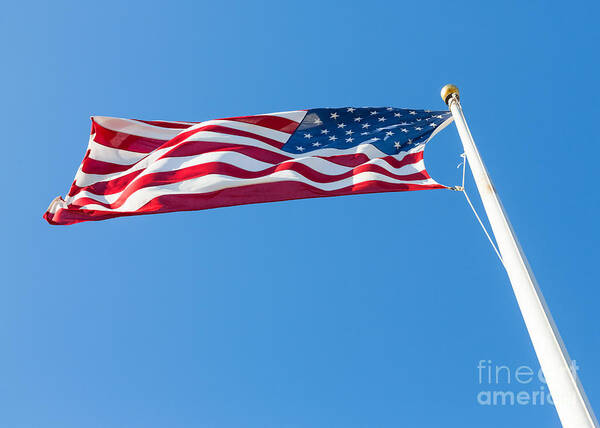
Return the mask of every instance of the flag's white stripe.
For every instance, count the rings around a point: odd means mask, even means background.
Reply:
[[[303,120],[307,113],[307,111],[299,110],[301,111],[294,111],[278,112],[266,114],[266,116],[276,116],[286,118],[293,121],[300,123]]]
[[[133,165],[149,155],[149,153],[142,153],[108,147],[94,141],[95,134],[94,133],[90,139],[88,147],[90,151],[89,157],[96,160],[121,165]]]
[[[247,146],[256,147],[272,151],[285,156],[293,156],[293,154],[278,149],[269,144],[253,138],[226,134],[210,131],[198,131],[198,132],[174,146],[169,147],[165,149],[160,148],[150,153],[142,154],[121,149],[104,146],[94,141],[93,134],[88,147],[91,152],[91,157],[95,159],[107,162],[111,162],[122,165],[133,165],[146,156],[152,156],[152,160],[161,156],[153,156],[158,153],[161,155],[180,146],[189,141],[196,141],[219,142],[230,144],[241,144]],[[128,170],[124,173],[119,173],[110,177],[114,178],[139,169],[137,164],[134,169]],[[126,163],[125,159],[131,159],[131,163]]]
[[[98,182],[112,180],[133,172],[146,169],[140,176],[152,172],[158,172],[177,169],[206,162],[202,160],[214,156],[224,155],[228,153],[247,157],[237,152],[222,151],[220,152],[211,152],[200,155],[181,157],[165,158],[160,160],[156,160],[168,150],[164,149],[160,152],[153,153],[127,170],[122,172],[110,174],[85,174],[80,168],[76,176],[75,184],[80,187],[85,187]],[[342,173],[354,168],[340,165],[322,158],[311,156],[306,156],[303,158],[297,158],[286,162],[304,159],[303,163],[313,162],[313,168],[319,172],[330,175],[337,174],[328,171],[340,171],[341,168],[347,168]],[[377,157],[370,157],[369,163],[373,162],[381,166],[390,172],[399,175],[408,174],[411,172],[404,172],[403,168],[398,169],[391,166],[388,162]],[[248,156],[247,158],[255,162],[257,166],[253,169],[248,163],[244,164],[243,168],[252,171],[264,169],[277,164],[271,164],[259,161]],[[406,155],[420,151],[416,148],[407,152],[403,152],[391,156],[400,162]],[[365,145],[364,152],[370,152],[369,147],[375,148],[369,145]],[[324,165],[321,169],[317,167],[317,164]],[[171,169],[164,167],[167,162]],[[227,162],[237,166],[243,167],[238,165],[233,162]],[[424,169],[424,166],[419,168],[419,170]],[[187,166],[180,166],[185,163]]]
[[[257,134],[284,143],[289,139],[290,134],[251,124],[240,122],[224,120],[216,120],[199,123],[185,130],[178,129],[162,128],[129,119],[95,116],[94,120],[102,126],[115,131],[167,141],[182,132],[201,128],[205,126],[214,124]],[[131,165],[148,155],[100,145],[94,141],[90,141],[91,157],[94,159],[121,165]],[[218,133],[207,131],[200,131],[185,140],[196,141],[235,142],[274,151],[287,156],[295,156],[287,152],[277,149],[266,143],[250,138]],[[370,158],[387,156],[373,145],[362,145],[344,150],[326,148],[309,152],[311,156],[329,156],[360,153],[364,153]],[[272,113],[273,116],[295,115],[304,117],[307,111],[291,111],[293,112]],[[435,130],[428,140],[453,120],[450,118],[439,126]]]
[[[183,157],[164,158],[155,162],[143,171],[138,177],[159,172],[175,171],[181,169],[213,162],[218,162],[232,165],[244,170],[253,172],[262,171],[275,166],[296,163],[302,164],[319,173],[330,175],[339,175],[355,169],[355,167],[341,165],[322,158],[308,156],[289,160],[276,164],[260,161],[250,156],[234,151],[220,151],[218,152],[210,152],[198,155]],[[359,166],[371,164],[378,165],[390,172],[399,175],[407,174],[414,169],[417,164],[420,171],[425,168],[422,160],[406,165],[406,168],[395,168],[385,161],[381,159],[375,158],[361,164]],[[398,160],[402,160],[401,156]]]
[[[198,123],[198,122],[177,121],[159,120],[148,120],[151,122],[167,123],[176,124],[187,125],[192,126]],[[154,125],[157,126],[161,127],[161,125]]]
[[[174,171],[212,162],[220,162],[252,172],[263,171],[275,165],[259,161],[251,157],[235,152],[211,152],[202,155],[179,158],[166,158],[155,162],[138,176],[122,191],[109,194],[98,195],[84,190],[73,196],[73,200],[88,197],[104,203],[114,203],[126,191],[145,175],[161,172]],[[277,165],[284,165],[292,163],[300,163],[318,173],[330,176],[342,175],[356,168],[339,165],[323,159],[311,157],[297,159],[286,161]],[[407,175],[417,173],[425,170],[424,160],[405,165],[399,168],[394,168],[382,159],[373,159],[361,165],[376,165],[395,175]]]
[[[292,133],[283,132],[271,129],[263,126],[245,123],[232,120],[208,120],[210,121],[203,122],[186,129],[185,132],[203,128],[208,126],[215,125],[223,126],[229,128],[243,131],[251,133],[277,141],[284,144],[290,137]]]
[[[182,132],[200,128],[210,125],[223,125],[232,128],[254,133],[281,142],[286,142],[290,134],[257,125],[249,124],[232,120],[211,120],[193,124],[190,122],[190,127],[185,129],[171,128],[166,128],[149,124],[131,119],[127,119],[101,116],[93,116],[94,121],[104,128],[114,131],[149,138],[167,141],[175,137]],[[272,116],[283,117],[299,123],[306,116],[306,111],[289,111],[262,115],[265,116]]]
[[[135,182],[145,175],[158,172],[173,171],[210,162],[222,162],[250,171],[260,171],[274,166],[236,152],[224,152],[216,153],[212,152],[206,154],[184,158],[168,158],[160,160],[144,171],[130,183],[127,187],[133,186]],[[354,169],[353,167],[346,167],[318,158],[307,157],[299,159],[287,161],[281,164],[296,162],[301,163],[318,173],[331,176],[344,174]],[[400,168],[394,168],[385,161],[380,159],[373,159],[360,165],[372,164],[377,165],[389,172],[396,175],[407,175],[417,173],[425,170],[424,160],[405,165]],[[86,191],[82,191],[73,196],[69,203],[73,200],[83,197],[90,197],[105,203],[112,203],[120,197],[123,191],[100,196]]]
[[[75,182],[77,186],[82,187],[88,186],[98,182],[112,180],[137,171],[147,168],[154,162],[168,152],[184,144],[188,141],[205,141],[241,144],[247,146],[260,148],[272,151],[289,157],[291,154],[275,148],[267,143],[248,137],[243,137],[215,132],[209,131],[201,131],[188,138],[175,146],[157,149],[149,154],[139,162],[131,165],[133,166],[125,171],[108,174],[90,174],[83,172],[80,168],[75,178]],[[105,150],[102,152],[98,149],[97,153],[106,153],[108,158],[109,151],[114,151],[110,156],[114,158],[119,157],[122,150],[102,146]],[[90,139],[89,149],[92,150],[101,145]],[[101,158],[94,158],[98,160],[105,160]]]
[[[237,143],[260,148],[272,151],[276,153],[290,157],[317,156],[333,156],[363,153],[370,158],[389,156],[381,151],[375,146],[371,144],[372,140],[366,140],[355,146],[346,149],[330,148],[324,148],[311,151],[305,154],[302,153],[296,154],[276,148],[267,143],[251,138],[225,134],[209,131],[200,131],[188,137],[185,141],[205,141],[229,143]]]
[[[121,172],[106,174],[90,174],[83,172],[80,168],[75,177],[75,184],[80,187],[88,186],[98,182],[112,180],[142,169],[146,168],[163,155],[188,141],[207,141],[229,143],[239,143],[249,146],[258,147],[276,152],[283,155],[289,156],[291,154],[275,148],[271,145],[249,137],[243,137],[215,132],[209,131],[199,131],[176,145],[169,147],[156,149],[148,154],[139,157],[138,161],[131,163],[131,168]],[[88,147],[91,152],[90,154],[93,159],[120,164],[121,165],[129,165],[123,162],[112,162],[116,159],[135,158],[134,152],[127,151],[102,145],[91,139]],[[225,125],[231,124],[233,121],[220,121]],[[268,129],[255,125],[251,125],[255,128],[259,128]],[[214,123],[219,121],[209,121]]]
[[[97,160],[123,165],[132,165],[149,155],[110,147],[95,142],[93,134],[88,147],[91,150],[90,157]],[[223,120],[214,120],[198,124],[182,131],[188,131],[212,125],[217,125],[226,127],[231,129],[240,130],[248,132],[275,140],[281,143],[285,143],[289,138],[291,134],[256,125],[233,121]],[[272,145],[263,142],[249,137],[241,137],[215,132],[199,131],[186,141],[210,141],[231,142],[236,140],[243,141],[254,146],[260,146],[266,149],[273,149]],[[107,123],[101,119],[98,123],[103,126]],[[133,133],[130,129],[122,132]],[[289,155],[289,153],[280,151],[280,153]],[[183,130],[178,130],[175,136]],[[116,126],[110,129],[115,130]],[[136,124],[131,124],[132,128]],[[213,136],[218,136],[217,140]],[[171,149],[178,146],[174,146],[169,149]]]
[[[115,209],[109,209],[97,204],[89,204],[80,208],[116,212],[134,212],[156,197],[164,195],[208,193],[228,188],[251,185],[287,181],[301,182],[324,191],[331,191],[368,181],[377,181],[396,184],[431,185],[438,184],[433,179],[417,180],[398,180],[375,172],[365,172],[337,181],[329,183],[321,183],[315,182],[292,170],[277,172],[264,177],[252,179],[240,179],[218,174],[204,176],[167,185],[149,187],[141,189],[129,196],[123,205]]]
[[[159,149],[152,152],[140,161],[133,165],[125,171],[107,174],[93,174],[85,173],[80,166],[75,178],[75,184],[79,187],[84,187],[100,182],[113,180],[136,171],[138,171],[148,167],[153,162],[173,148],[169,147],[167,148]]]
[[[311,151],[305,154],[296,154],[276,148],[269,144],[253,138],[226,134],[210,131],[200,131],[187,138],[178,145],[188,141],[205,141],[227,143],[240,144],[265,149],[288,157],[319,156],[331,156],[353,154],[363,153],[370,158],[379,157],[389,156],[378,149],[367,141],[363,142],[356,146],[347,149],[329,148],[324,148]]]
[[[99,116],[94,116],[93,120],[104,128],[114,131],[142,137],[168,141],[187,129],[165,128],[148,124],[130,119]]]
[[[75,177],[76,186],[84,187],[98,182],[112,180],[147,167],[153,162],[169,151],[183,144],[188,141],[205,141],[238,144],[265,149],[287,157],[320,156],[326,157],[330,156],[345,155],[364,154],[370,159],[386,157],[389,156],[372,145],[363,143],[351,148],[345,149],[326,148],[312,151],[305,155],[290,153],[276,148],[264,142],[247,137],[223,134],[217,132],[207,131],[201,131],[184,140],[176,146],[155,150],[146,157],[125,171],[111,174],[87,174],[80,170]],[[402,152],[396,156],[401,158],[407,154],[422,150],[419,146],[406,152]],[[91,142],[90,149],[99,143]],[[120,151],[120,149],[106,148],[109,150]],[[118,156],[117,152],[114,156]]]

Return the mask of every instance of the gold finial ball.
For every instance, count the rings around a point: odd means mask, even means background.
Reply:
[[[459,94],[459,90],[458,87],[452,84],[446,84],[441,90],[441,96],[445,103],[448,104],[448,101],[451,95],[456,94],[458,98]]]

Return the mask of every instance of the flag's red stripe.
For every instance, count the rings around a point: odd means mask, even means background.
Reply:
[[[291,170],[314,182],[321,183],[331,183],[365,172],[374,172],[398,180],[407,181],[422,180],[430,178],[426,171],[422,171],[405,175],[396,175],[377,165],[371,164],[361,165],[340,175],[328,175],[318,172],[303,164],[295,162],[289,162],[271,167],[261,171],[248,171],[227,163],[212,162],[172,171],[159,172],[146,175],[134,181],[130,186],[126,187],[117,200],[112,203],[104,203],[88,197],[76,198],[69,206],[80,207],[90,204],[98,204],[109,209],[119,209],[133,193],[143,188],[166,185],[175,183],[212,174],[216,174],[243,179],[253,179],[267,176],[279,171]]]
[[[97,143],[111,148],[124,150],[141,153],[149,153],[155,150],[165,143],[166,140],[154,139],[111,130],[104,127],[99,124],[92,119],[92,134],[95,133],[94,140]]]
[[[387,156],[380,159],[384,160],[391,166],[395,168],[399,168],[407,164],[411,163],[415,163],[423,159],[423,151],[407,154],[404,158],[398,159],[393,156]]]
[[[91,158],[88,156],[83,160],[81,168],[84,173],[89,174],[94,174],[103,175],[121,172],[125,171],[133,165],[122,165],[98,160]]]
[[[325,197],[368,193],[409,191],[429,189],[441,189],[446,187],[438,184],[425,185],[411,184],[397,184],[374,181],[364,182],[333,191],[325,191],[301,182],[287,181],[288,182],[267,183],[223,189],[215,192],[200,194],[163,195],[152,200],[140,209],[134,212],[109,212],[96,210],[60,209],[55,214],[45,213],[44,217],[50,224],[59,225],[65,225],[94,220],[100,220],[117,217],[134,215],[210,209],[220,207],[308,198]]]
[[[291,159],[291,158],[272,151],[256,147],[230,144],[200,141],[186,141],[165,154],[164,157],[194,156],[210,152],[229,151],[240,153],[257,160],[275,165]],[[110,180],[98,182],[88,186],[79,187],[74,184],[70,190],[69,195],[74,196],[81,191],[87,191],[94,194],[112,194],[120,192],[144,170],[138,170],[129,174]],[[320,158],[345,166],[356,168],[370,159],[364,154],[324,156]],[[423,152],[418,152],[406,155],[401,161],[389,155],[382,159],[396,169],[422,160]],[[106,166],[106,171],[124,171],[123,166],[106,162],[94,161],[93,166],[97,171]],[[88,165],[87,155],[84,164]]]
[[[366,155],[362,153],[352,154],[328,156],[315,156],[343,166],[351,167],[355,167],[367,162],[371,159]],[[392,156],[386,156],[380,159],[385,161],[391,166],[395,168],[399,168],[408,164],[415,163],[423,159],[423,152],[417,152],[415,153],[408,154],[399,160]]]
[[[269,150],[253,146],[231,143],[226,143],[207,141],[187,141],[165,153],[161,158],[183,157],[196,156],[211,152],[216,152],[229,151],[244,154],[257,160],[274,164],[280,163],[292,159],[291,157]]]
[[[164,128],[179,129],[184,129],[188,128],[193,125],[198,123],[200,122],[193,122],[183,123],[163,121],[153,121],[134,119],[140,122],[145,123],[151,125]]]
[[[214,125],[210,125],[202,126],[191,131],[186,131],[186,138],[187,138],[196,133],[204,131],[208,131],[223,134],[245,137],[264,142],[279,149],[285,144],[282,142],[250,132],[232,128],[228,128],[226,124]],[[169,141],[165,146],[166,147],[175,145],[181,141],[179,134],[177,137]],[[173,141],[177,139],[177,143]]]
[[[193,156],[203,154],[212,151],[234,151],[248,155],[258,160],[275,164],[293,158],[272,151],[252,146],[248,146],[240,144],[224,143],[205,141],[187,141],[163,155],[161,158],[185,156]],[[351,167],[355,167],[369,161],[369,157],[363,153],[351,154],[327,156],[314,156],[344,166]],[[423,159],[423,151],[405,155],[402,159],[398,160],[395,156],[387,156],[380,158],[395,168],[399,168],[410,163],[415,163]]]
[[[251,124],[256,125],[291,134],[294,132],[300,123],[283,117],[264,115],[257,115],[255,116],[248,116],[228,118],[222,120],[229,120]]]
[[[183,131],[175,137],[169,140],[162,140],[139,136],[108,129],[102,126],[93,120],[92,133],[95,133],[94,140],[97,143],[111,148],[124,150],[141,153],[149,153],[162,147],[168,147],[177,145],[187,138],[199,132],[206,131],[229,135],[234,135],[254,139],[278,148],[282,147],[283,143],[273,139],[250,132],[226,127],[226,124],[201,126],[188,131]],[[283,120],[289,121],[287,118]]]
[[[293,133],[300,123],[284,117],[267,115],[257,115],[255,116],[248,116],[224,118],[218,120],[228,120],[252,124],[278,131],[289,133]],[[163,121],[149,121],[136,119],[137,121],[155,126],[166,128],[185,129],[196,124],[202,122],[193,122],[183,123]]]
[[[210,152],[228,151],[240,153],[252,158],[266,163],[277,164],[293,158],[268,150],[251,146],[237,145],[233,145],[229,143],[221,143],[198,141],[187,141],[181,145],[174,148],[164,156],[166,157],[195,156]],[[87,191],[94,194],[113,194],[121,191],[136,177],[143,171],[143,168],[123,176],[109,180],[95,183],[87,186],[79,187],[74,184],[71,188],[69,195],[74,196],[81,191]]]
[[[86,191],[98,195],[107,195],[120,192],[134,179],[144,171],[144,168],[111,180],[98,182],[88,186],[80,187],[76,185],[76,180],[73,184],[69,192],[69,196],[71,197],[75,196],[82,191]]]

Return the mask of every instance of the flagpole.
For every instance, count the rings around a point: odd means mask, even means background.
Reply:
[[[470,132],[460,104],[458,87],[452,85],[445,85],[441,92],[441,96],[451,110],[466,156],[504,264],[538,359],[543,372],[560,420],[564,428],[599,428],[598,422],[575,371],[571,367],[571,361],[527,260],[502,205]]]

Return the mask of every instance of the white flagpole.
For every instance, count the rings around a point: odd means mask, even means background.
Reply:
[[[442,97],[451,110],[466,156],[493,232],[506,270],[549,389],[559,417],[564,428],[600,428],[575,371],[571,367],[571,361],[538,285],[506,214],[473,139],[465,119],[459,99],[459,91],[455,85],[445,85],[441,92]]]

